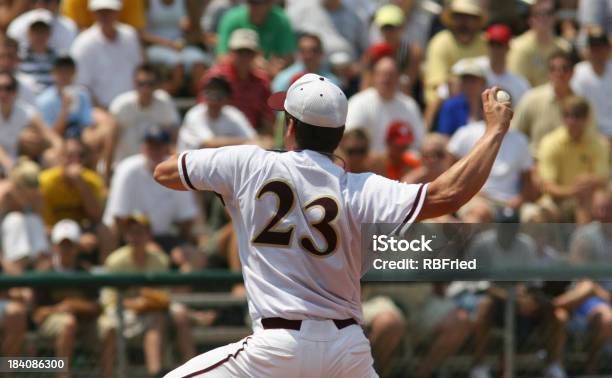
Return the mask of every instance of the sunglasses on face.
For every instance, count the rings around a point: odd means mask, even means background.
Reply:
[[[445,154],[444,151],[438,150],[434,151],[427,151],[422,153],[423,158],[437,159],[441,159],[444,158]]]
[[[560,72],[567,73],[571,71],[571,66],[566,64],[564,65],[551,65],[548,69],[552,72]]]
[[[16,88],[15,87],[15,86],[8,84],[10,85],[0,85],[0,91],[7,92],[14,92]]]
[[[136,81],[136,86],[139,87],[152,87],[156,85],[156,82],[154,81],[147,81],[143,80],[141,81]]]
[[[534,17],[549,17],[554,15],[554,11],[552,10],[545,10],[541,11],[533,12],[532,15]]]
[[[345,149],[345,151],[346,155],[351,156],[361,156],[366,155],[368,151],[367,147],[357,147],[353,148],[349,148]]]
[[[587,115],[581,112],[564,112],[563,115],[564,118],[568,119],[572,119],[579,120],[584,119],[588,116]]]

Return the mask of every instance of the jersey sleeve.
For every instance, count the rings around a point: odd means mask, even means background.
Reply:
[[[402,183],[374,174],[368,174],[356,180],[356,186],[355,190],[357,194],[352,207],[356,210],[360,223],[385,223],[398,224],[402,228],[406,225],[414,223],[423,205],[427,189],[427,184],[410,184]]]
[[[229,198],[238,190],[242,181],[248,179],[253,173],[251,167],[261,167],[263,163],[258,156],[258,152],[263,150],[256,146],[230,146],[218,148],[209,148],[185,151],[179,155],[178,164],[179,175],[185,188],[195,191],[212,191]]]

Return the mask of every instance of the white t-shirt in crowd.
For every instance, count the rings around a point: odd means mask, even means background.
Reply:
[[[71,19],[62,15],[55,15],[51,12],[45,9],[34,9],[20,15],[11,22],[7,30],[7,34],[12,38],[18,41],[22,50],[26,49],[29,45],[28,36],[28,31],[33,19],[39,16],[40,13],[46,13],[53,17],[53,21],[49,43],[49,47],[53,49],[56,53],[60,54],[69,52],[70,48],[78,33],[78,28],[75,22]]]
[[[151,104],[144,108],[139,104],[137,91],[133,90],[124,93],[115,98],[110,105],[109,110],[118,124],[119,128],[119,135],[114,157],[114,162],[116,163],[129,156],[140,153],[140,146],[146,133],[149,128],[157,126],[168,127],[177,127],[179,123],[179,115],[173,101],[166,91],[160,90],[156,90],[153,95],[153,99]]]
[[[386,150],[386,131],[390,124],[395,121],[403,121],[411,126],[415,137],[415,141],[412,147],[418,147],[425,133],[425,128],[421,113],[415,100],[405,94],[398,92],[392,100],[386,101],[381,97],[375,88],[369,88],[356,94],[349,99],[348,106],[348,113],[346,123],[347,130],[358,128],[362,128],[368,131],[371,139],[371,147],[375,152],[382,153]]]
[[[160,185],[154,180],[152,172],[144,155],[140,154],[127,158],[117,165],[111,184],[108,200],[103,220],[105,224],[110,225],[114,224],[115,217],[123,218],[136,213],[144,214],[149,218],[153,235],[170,235],[175,233],[174,223],[189,220],[195,218],[197,214],[197,206],[192,193],[171,190]]]
[[[574,73],[571,82],[571,86],[575,93],[586,98],[590,102],[594,109],[597,124],[601,133],[605,134],[608,138],[612,138],[612,61],[608,61],[606,65],[604,75],[600,77],[595,72],[590,62],[585,61],[579,63],[575,66]]]
[[[417,218],[425,200],[427,185],[419,184],[411,185],[391,180],[371,173],[353,174],[336,165],[328,156],[309,150],[282,153],[267,151],[259,147],[247,145],[185,151],[179,155],[178,166],[180,177],[185,188],[201,191],[213,191],[221,196],[232,219],[238,242],[240,257],[251,318],[256,321],[261,318],[278,317],[289,319],[353,319],[362,322],[360,279],[369,267],[362,244],[362,223],[393,223],[402,227],[412,224]]]
[[[525,135],[518,131],[510,129],[504,138],[498,154],[492,168],[491,173],[481,190],[489,197],[495,200],[505,202],[509,200],[520,193],[521,187],[521,174],[526,171],[530,170],[533,165],[533,160],[529,148],[529,144]],[[467,125],[458,129],[451,138],[448,145],[448,149],[450,153],[459,159],[467,155],[484,133],[486,127],[484,122],[478,121]]]
[[[17,90],[17,96],[19,100],[32,106],[36,106],[36,101],[38,94],[39,88],[35,80],[32,76],[27,75],[20,72],[14,73],[18,85]]]
[[[252,139],[256,137],[256,133],[250,124],[248,120],[240,110],[231,105],[227,105],[222,108],[220,116],[216,119],[213,119],[208,116],[208,108],[206,104],[202,103],[191,108],[186,114],[182,125],[179,131],[178,142],[178,151],[182,151],[190,149],[198,149],[203,143],[211,140],[217,137],[232,137],[237,138]]]
[[[104,107],[108,107],[114,98],[120,94],[133,89],[133,76],[135,69],[142,61],[141,47],[136,30],[130,26],[123,24],[116,24],[117,36],[115,40],[109,40],[103,35],[99,25],[95,24],[77,36],[72,46],[71,53],[77,64],[77,83],[83,85],[89,89],[95,101]]]
[[[6,120],[0,112],[0,145],[9,156],[14,159],[17,157],[19,137],[21,132],[27,127],[31,125],[32,120],[36,113],[35,108],[19,100],[16,100],[13,106],[12,112]]]
[[[507,91],[511,96],[513,106],[517,105],[522,97],[531,87],[528,81],[523,77],[510,72],[507,69],[504,73],[500,74],[495,73],[491,68],[489,59],[486,55],[477,60],[479,64],[481,64],[485,71],[487,82],[487,86],[497,86]]]

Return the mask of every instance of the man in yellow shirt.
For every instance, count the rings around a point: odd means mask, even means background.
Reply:
[[[51,227],[63,219],[71,219],[77,222],[85,232],[83,240],[85,250],[92,253],[91,260],[92,265],[101,264],[114,246],[108,228],[100,222],[102,215],[106,191],[102,177],[92,170],[83,167],[86,150],[82,142],[78,139],[73,138],[67,140],[60,160],[62,165],[44,170],[40,175],[39,179],[41,193],[43,197],[43,218],[47,226]],[[96,248],[98,253],[97,259],[94,252]]]
[[[581,208],[590,204],[592,195],[596,189],[604,187],[607,183],[609,174],[609,149],[607,140],[592,127],[589,127],[590,107],[586,99],[576,96],[572,96],[565,99],[562,104],[562,110],[564,126],[560,127],[546,135],[541,141],[538,152],[539,163],[538,168],[544,190],[560,208],[563,221],[570,220],[580,221],[580,212]]]
[[[478,0],[453,0],[443,13],[442,18],[443,22],[448,29],[439,32],[432,38],[427,49],[426,58],[424,69],[425,91],[426,101],[428,106],[436,102],[439,97],[438,88],[448,83],[452,66],[461,59],[481,56],[487,54],[487,43],[481,30],[487,20]]]
[[[62,0],[61,7],[61,11],[63,15],[73,20],[81,30],[89,28],[95,21],[94,17],[88,6],[89,0]],[[145,7],[145,0],[123,0],[123,4],[119,16],[119,22],[127,24],[138,30],[142,29],[146,26]]]
[[[529,23],[530,29],[512,41],[508,59],[509,70],[514,73],[525,77],[533,87],[544,84],[547,80],[547,62],[550,55],[558,50],[569,51],[570,47],[568,43],[561,38],[554,36],[553,29],[555,20],[554,11],[554,4],[552,0],[538,0],[531,6],[530,10]]]
[[[573,60],[568,54],[562,51],[557,51],[548,58],[548,74],[549,82],[530,90],[524,95],[516,108],[511,127],[518,129],[528,137],[532,154],[536,157],[539,143],[545,135],[563,124],[561,105],[562,101],[573,94],[570,83],[573,73]]]

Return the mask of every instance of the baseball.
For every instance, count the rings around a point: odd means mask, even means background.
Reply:
[[[509,102],[511,98],[509,93],[503,90],[498,90],[496,93],[496,100],[499,102]]]

